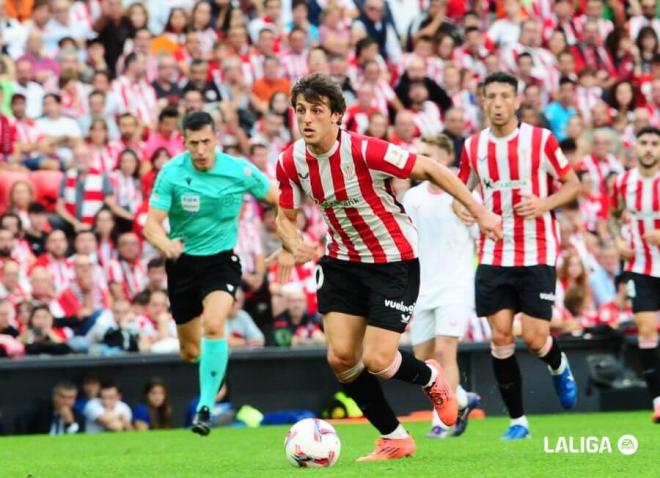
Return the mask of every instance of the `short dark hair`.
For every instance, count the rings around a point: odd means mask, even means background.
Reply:
[[[559,146],[560,148],[564,153],[569,152],[573,152],[577,151],[577,145],[576,141],[572,138],[567,138],[559,142]]]
[[[203,111],[193,112],[186,116],[183,122],[183,128],[184,132],[189,131],[201,131],[204,127],[209,126],[215,131],[215,123],[212,116],[208,113]]]
[[[296,82],[291,93],[291,103],[294,108],[296,107],[298,96],[302,96],[306,100],[313,103],[319,103],[323,102],[323,98],[327,98],[331,112],[343,115],[346,109],[346,105],[342,90],[335,80],[328,76],[323,74],[316,73],[312,75],[305,77]]]
[[[261,143],[257,142],[259,143],[254,143],[250,145],[249,153],[251,157],[255,152],[257,149],[267,149],[267,147],[265,144]]]
[[[464,36],[466,36],[470,33],[475,32],[480,33],[481,31],[480,29],[474,26],[471,26],[467,28],[466,27]],[[473,13],[474,15],[474,12]]]
[[[103,91],[96,89],[89,93],[88,97],[96,96],[100,96],[104,98],[105,100],[106,95],[107,94]]]
[[[69,391],[73,390],[77,391],[77,386],[73,383],[67,380],[63,380],[59,382],[53,387],[53,395],[55,395],[63,391]]]
[[[55,93],[48,93],[44,95],[43,100],[45,100],[50,97],[56,101],[56,103],[60,104],[62,103],[62,99],[60,95]]]
[[[208,66],[208,65],[207,61],[201,58],[195,58],[191,61],[190,65],[190,69],[191,68],[195,66],[199,66],[201,65]]]
[[[528,52],[523,52],[519,54],[516,61],[519,62],[521,58],[529,58],[534,64],[534,61],[532,55]]]
[[[636,137],[637,138],[641,137],[643,135],[647,134],[656,135],[660,136],[660,128],[653,126],[648,125],[643,127],[637,132]]]
[[[103,380],[100,385],[100,391],[115,388],[119,392],[120,390],[118,386],[114,381],[110,380]]]
[[[44,205],[38,202],[31,202],[28,206],[27,210],[28,214],[44,214],[46,213],[46,209]]]
[[[165,261],[162,257],[159,257],[152,259],[148,262],[147,267],[148,270],[156,268],[160,268],[165,267]]]
[[[158,121],[161,122],[166,118],[178,118],[179,115],[178,110],[176,107],[169,105],[163,108],[158,117]]]
[[[559,85],[560,87],[566,84],[570,84],[574,86],[578,85],[577,84],[574,80],[567,76],[562,76],[559,81]]]
[[[483,85],[483,90],[484,94],[488,85],[492,83],[502,83],[509,84],[517,94],[518,88],[518,80],[513,76],[504,72],[500,71],[492,73],[485,78]]]

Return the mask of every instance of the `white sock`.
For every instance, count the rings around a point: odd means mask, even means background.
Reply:
[[[561,361],[560,365],[558,369],[554,370],[551,369],[551,375],[561,375],[567,367],[568,363],[566,356],[563,352],[561,355]]]
[[[467,407],[468,403],[468,399],[466,391],[463,388],[460,384],[458,384],[456,390],[456,397],[458,405],[459,410],[465,409]]]
[[[408,434],[401,424],[399,424],[396,429],[392,432],[388,434],[384,435],[382,435],[383,438],[394,439],[403,439],[408,437]]]
[[[654,398],[653,403],[654,409],[656,409],[660,408],[660,396]]]
[[[515,419],[511,419],[510,424],[511,425],[520,425],[526,427],[524,428],[529,428],[528,421],[525,415]]]
[[[434,367],[430,365],[427,364],[431,371],[431,376],[429,382],[423,387],[425,388],[429,387],[433,385],[436,379],[438,374],[438,370]]]
[[[450,429],[450,427],[448,427],[440,420],[439,416],[435,410],[434,408],[432,416],[432,427],[439,427],[446,430]]]

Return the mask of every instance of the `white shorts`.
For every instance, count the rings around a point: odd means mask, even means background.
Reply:
[[[470,319],[475,313],[472,305],[468,304],[448,304],[429,309],[416,309],[413,314],[410,324],[409,332],[411,343],[415,345],[434,339],[437,336],[445,336],[449,337],[462,338],[465,332]]]

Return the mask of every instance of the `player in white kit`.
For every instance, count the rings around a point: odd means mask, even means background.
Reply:
[[[410,325],[410,336],[415,355],[420,360],[437,359],[443,368],[449,386],[455,389],[459,408],[459,418],[453,427],[446,427],[435,412],[433,416],[432,428],[428,436],[432,438],[442,438],[461,435],[466,429],[469,412],[480,404],[478,395],[466,392],[460,385],[460,377],[457,360],[458,342],[465,332],[470,319],[475,313],[474,287],[475,255],[474,241],[478,236],[478,229],[474,226],[467,228],[454,213],[451,206],[453,197],[426,181],[406,192],[403,202],[406,211],[413,220],[418,232],[418,249],[421,272],[420,292]],[[417,154],[428,157],[448,168],[453,161],[453,143],[445,134],[423,136]]]

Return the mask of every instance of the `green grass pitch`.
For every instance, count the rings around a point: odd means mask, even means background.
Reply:
[[[0,438],[0,478],[30,478],[175,477],[246,477],[270,478],[289,477],[390,477],[402,478],[425,477],[493,477],[502,478],[525,477],[591,477],[604,478],[617,476],[660,477],[660,425],[651,424],[649,411],[623,413],[573,414],[530,416],[532,439],[515,442],[502,442],[499,438],[507,424],[507,419],[499,417],[473,420],[462,437],[443,440],[431,440],[424,437],[429,425],[423,422],[405,423],[406,428],[416,437],[418,447],[416,455],[408,459],[378,463],[354,463],[357,457],[371,450],[376,434],[370,426],[361,423],[336,426],[342,442],[342,451],[338,463],[330,469],[293,469],[286,460],[282,449],[287,427],[267,427],[256,429],[223,428],[214,430],[208,438],[198,437],[187,430],[141,433],[82,435],[67,437],[14,437]],[[613,448],[612,453],[579,454],[571,453],[548,454],[543,451],[545,435],[553,449],[559,436],[574,437],[586,436],[609,437]],[[623,434],[633,434],[640,445],[635,455],[625,456],[617,450],[617,440]]]

